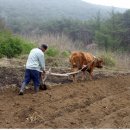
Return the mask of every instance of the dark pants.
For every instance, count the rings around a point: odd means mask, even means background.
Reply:
[[[20,91],[22,91],[23,92],[25,88],[26,84],[27,86],[31,80],[33,81],[34,85],[34,90],[37,92],[39,89],[40,84],[41,80],[41,72],[40,72],[36,70],[26,69],[25,74],[25,75]]]

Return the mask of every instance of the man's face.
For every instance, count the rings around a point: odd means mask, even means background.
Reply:
[[[47,49],[42,48],[42,50],[44,53]]]

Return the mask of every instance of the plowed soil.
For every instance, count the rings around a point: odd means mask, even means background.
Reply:
[[[58,77],[51,76],[47,79],[46,83],[49,88],[45,91],[40,90],[38,93],[34,93],[32,84],[30,82],[30,88],[26,90],[23,96],[18,96],[18,87],[22,81],[24,73],[24,68],[18,68],[0,67],[0,128],[130,128],[130,73],[108,72],[104,71],[100,73],[98,70],[94,72],[94,80],[91,81],[87,78],[86,81],[80,81],[80,75],[77,83],[73,83],[70,79]]]

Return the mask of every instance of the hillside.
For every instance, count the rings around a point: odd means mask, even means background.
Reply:
[[[0,18],[3,18],[6,22],[7,24],[13,28],[17,28],[17,26],[32,26],[30,25],[36,26],[42,23],[51,19],[70,18],[83,20],[87,20],[96,16],[99,11],[100,11],[101,17],[105,18],[108,17],[109,13],[112,9],[112,7],[110,7],[95,5],[84,2],[81,0],[0,0]],[[116,8],[113,10],[120,12],[126,11],[124,9]]]

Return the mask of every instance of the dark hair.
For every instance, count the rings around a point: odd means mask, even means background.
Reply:
[[[48,47],[48,45],[44,44],[43,44],[40,46],[46,50]]]

